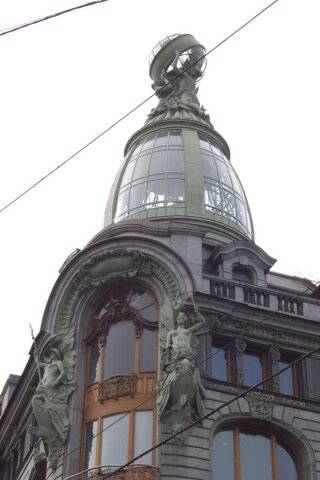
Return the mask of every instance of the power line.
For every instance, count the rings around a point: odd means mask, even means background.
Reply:
[[[130,110],[107,128],[97,135],[82,147],[68,157],[45,175],[31,185],[25,190],[19,194],[0,209],[0,214],[23,197],[50,176],[69,162],[108,132],[156,95],[156,93],[154,93]],[[180,73],[185,73],[196,64],[218,48],[228,40],[234,36],[279,1],[280,0],[275,0],[264,8],[235,30],[194,62]],[[107,0],[99,0],[98,3]],[[172,79],[169,83],[173,83]],[[158,92],[162,90],[159,88]]]
[[[104,480],[113,476],[120,472],[144,456],[150,453],[188,430],[197,424],[208,418],[212,415],[218,412],[223,408],[229,405],[235,401],[243,397],[252,391],[257,389],[265,383],[268,382],[274,378],[298,363],[320,351],[320,345],[311,351],[303,355],[281,369],[279,371],[272,374],[265,379],[257,383],[243,392],[242,392],[223,404],[205,414],[177,432],[171,435],[164,440],[160,442],[138,455],[128,462],[110,473],[102,477],[102,480]]]
[[[107,2],[109,0],[92,0],[92,1],[82,4],[51,14],[20,24],[16,26],[10,27],[1,31],[0,32],[0,36],[6,35],[25,28],[57,17],[71,12],[77,10],[98,4]]]

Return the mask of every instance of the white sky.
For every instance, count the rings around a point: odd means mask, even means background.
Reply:
[[[191,33],[209,49],[267,4],[266,0],[199,0],[111,0],[106,3],[78,11],[0,38],[1,59],[0,174],[0,202],[1,206],[152,93],[148,71],[148,55],[156,42],[171,33]],[[200,85],[199,98],[207,110],[215,127],[230,144],[232,162],[246,190],[254,221],[257,244],[278,260],[274,270],[320,280],[318,203],[319,167],[318,129],[320,108],[319,95],[319,4],[316,0],[304,1],[280,0],[275,6],[238,35],[209,56],[206,74]],[[31,343],[28,323],[38,332],[46,302],[63,261],[77,247],[81,248],[103,227],[103,214],[111,182],[122,159],[125,142],[133,132],[142,126],[149,111],[157,101],[153,99],[26,197],[0,215],[1,298],[2,326],[0,357],[0,390],[10,372],[20,374],[27,360]],[[74,0],[2,0],[0,8],[0,29],[80,3]]]

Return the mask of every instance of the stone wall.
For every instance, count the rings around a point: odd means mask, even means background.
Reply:
[[[228,406],[224,407],[210,418],[205,420],[200,424],[191,429],[187,438],[182,446],[178,446],[173,440],[161,447],[160,472],[162,480],[186,479],[195,480],[211,480],[211,453],[210,449],[211,439],[216,431],[225,423],[234,421],[234,424],[245,419],[254,422],[256,430],[259,422],[261,430],[266,424],[276,432],[282,431],[285,435],[287,440],[293,445],[302,463],[302,480],[320,480],[320,413],[301,408],[282,405],[274,401],[270,404],[256,412],[244,397],[235,401]],[[222,405],[233,397],[232,395],[207,389],[205,402],[206,413]],[[260,410],[264,411],[265,418],[257,418]],[[167,437],[165,432],[163,438]]]

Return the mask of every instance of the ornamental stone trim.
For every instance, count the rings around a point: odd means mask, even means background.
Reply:
[[[249,407],[250,414],[252,417],[264,420],[270,419],[272,417],[274,404],[274,399],[273,395],[266,394],[258,392],[253,391],[248,393],[245,397],[248,403]]]
[[[98,396],[98,400],[102,403],[107,400],[112,399],[116,400],[120,397],[127,396],[133,397],[136,391],[136,375],[118,375],[110,378],[99,384]]]
[[[270,344],[274,342],[281,346],[305,349],[313,349],[320,345],[320,340],[314,336],[306,335],[299,333],[299,337],[295,332],[284,329],[276,328],[271,325],[264,324],[260,321],[254,322],[246,322],[235,317],[217,312],[207,312],[206,315],[208,329],[212,329],[220,333],[225,333],[233,336],[235,335],[242,336],[244,331],[247,340],[251,340],[262,339]],[[270,322],[272,322],[273,317],[270,315]]]

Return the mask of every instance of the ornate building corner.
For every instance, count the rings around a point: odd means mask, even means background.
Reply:
[[[172,308],[180,294],[177,280],[174,274],[158,260],[137,250],[108,250],[93,256],[82,265],[70,284],[69,288],[61,304],[55,326],[55,334],[45,351],[41,356],[39,367],[42,373],[36,392],[32,400],[32,407],[38,426],[33,429],[34,433],[41,438],[48,453],[49,465],[55,471],[60,456],[67,439],[69,430],[69,419],[68,402],[71,394],[75,388],[74,377],[75,355],[74,337],[75,333],[75,310],[82,295],[98,287],[113,285],[121,281],[134,278],[154,275],[165,288],[167,298],[163,307],[162,330],[168,331],[172,326]],[[102,386],[100,393],[101,397],[114,395],[114,385]],[[127,385],[120,381],[122,387],[128,392]]]
[[[192,422],[193,420],[202,416],[204,412],[204,405],[203,400],[205,396],[205,392],[201,382],[200,374],[196,364],[196,353],[197,341],[195,332],[201,329],[205,326],[205,319],[199,312],[197,308],[195,308],[196,317],[198,321],[190,327],[186,324],[191,321],[190,317],[186,314],[185,308],[180,304],[175,310],[175,319],[176,327],[168,332],[167,337],[166,347],[162,349],[161,364],[162,377],[158,385],[158,393],[157,404],[159,417],[166,425],[171,432],[176,433]],[[188,434],[185,432],[176,437],[177,444],[181,444]]]
[[[248,393],[245,397],[248,403],[251,416],[262,420],[266,420],[271,418],[273,413],[274,402],[274,396],[270,395],[259,392],[251,391],[253,392]]]

